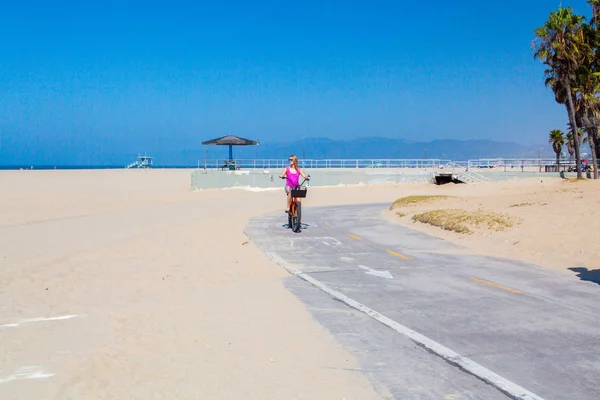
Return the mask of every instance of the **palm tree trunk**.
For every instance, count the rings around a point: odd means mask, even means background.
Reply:
[[[595,137],[594,142],[595,140],[596,149],[594,150],[596,155],[596,159],[599,160],[600,160],[600,134],[597,134]]]
[[[598,127],[592,127],[591,130],[592,135],[591,136],[593,140],[591,141],[590,142],[590,147],[592,147],[592,158],[593,158],[595,154],[596,159],[595,161],[597,165],[600,161],[600,132]],[[596,166],[594,166],[595,171],[596,170]]]
[[[557,170],[559,174],[560,177],[560,152],[556,152],[556,160]]]
[[[575,153],[576,161],[577,179],[582,179],[581,162],[579,141],[579,137],[578,128],[576,122],[575,111],[571,88],[568,76],[564,81],[564,86],[566,91],[568,114],[569,112],[569,119],[573,130]]]
[[[599,145],[598,140],[598,127],[594,127],[590,129],[588,134],[588,138],[592,156],[593,175],[594,179],[598,179],[598,159],[597,154]]]

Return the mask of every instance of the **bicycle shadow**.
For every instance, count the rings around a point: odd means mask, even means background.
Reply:
[[[576,275],[580,280],[592,282],[600,285],[600,269],[590,270],[584,267],[574,267],[568,269],[578,274]]]
[[[300,230],[305,229],[311,226],[310,224],[301,223],[300,226]],[[291,226],[288,224],[284,224],[283,223],[282,228],[291,229]]]

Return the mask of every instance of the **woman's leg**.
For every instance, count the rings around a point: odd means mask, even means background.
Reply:
[[[287,195],[287,207],[285,211],[287,212],[290,210],[291,202],[291,196],[290,187],[286,186],[285,189],[285,191]]]

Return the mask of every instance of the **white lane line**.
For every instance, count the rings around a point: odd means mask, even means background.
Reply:
[[[47,318],[43,317],[35,318],[22,320],[15,323],[12,323],[0,325],[0,328],[7,327],[17,327],[23,324],[29,323],[40,322],[51,321],[66,320],[74,318],[78,316],[79,315],[64,315],[66,316],[48,317]]]
[[[325,245],[329,246],[334,245],[334,246],[338,246],[342,244],[338,239],[331,237],[297,237],[293,239],[290,239],[294,241],[292,242],[319,242]]]
[[[389,279],[393,279],[393,278],[392,274],[388,271],[381,271],[373,269],[363,265],[358,265],[358,268],[362,269],[366,271],[365,273],[371,275],[383,278]]]
[[[55,375],[51,373],[44,373],[41,367],[37,366],[27,366],[18,369],[15,373],[4,377],[0,377],[0,384],[6,383],[17,380],[24,379],[44,379],[49,378]]]
[[[533,393],[511,381],[491,371],[470,359],[461,355],[425,336],[408,328],[355,300],[330,288],[326,285],[297,269],[293,267],[289,266],[287,262],[275,253],[266,253],[268,257],[280,265],[293,275],[302,279],[351,307],[356,309],[366,314],[381,323],[387,326],[410,339],[418,345],[436,354],[452,365],[456,366],[461,369],[493,386],[514,400],[544,400],[543,398]]]

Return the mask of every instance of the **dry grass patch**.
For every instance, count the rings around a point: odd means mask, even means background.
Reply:
[[[544,206],[548,205],[548,203],[530,202],[526,202],[522,203],[519,203],[508,206],[511,208],[524,207],[539,205],[540,206]]]
[[[568,189],[560,189],[555,192],[557,193],[582,193],[584,192],[580,189],[570,188]]]
[[[437,195],[424,195],[422,196],[408,196],[397,199],[390,207],[390,210],[393,210],[397,208],[416,205],[433,201],[439,199],[449,198],[451,196]]]
[[[402,212],[396,212],[397,217],[404,217],[408,214]]]
[[[522,207],[532,206],[538,204],[536,203],[529,202],[526,202],[522,203],[514,204],[510,206],[511,208]]]
[[[563,182],[568,183],[572,183],[585,182],[589,180],[586,178],[572,178],[568,177],[570,178],[563,179]]]
[[[459,233],[468,234],[473,233],[473,228],[483,228],[495,231],[501,231],[510,228],[514,225],[514,221],[510,216],[484,211],[469,211],[457,209],[444,209],[430,211],[414,215],[412,219],[416,221],[439,227],[443,229]]]

